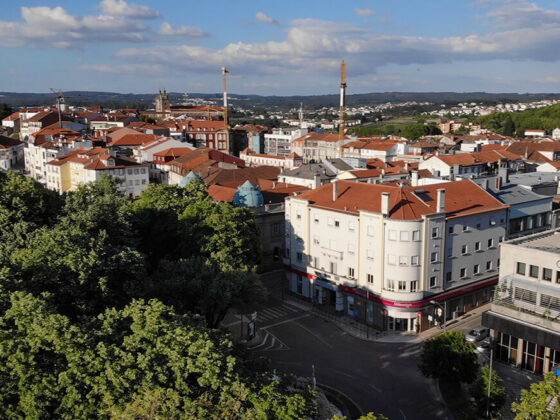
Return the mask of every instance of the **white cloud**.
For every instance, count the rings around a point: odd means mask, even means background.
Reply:
[[[103,0],[100,4],[101,9],[105,14],[113,16],[120,16],[141,19],[153,19],[158,18],[161,16],[160,12],[147,6],[141,5],[134,3],[128,3],[124,0]]]
[[[105,73],[112,73],[116,74],[123,73],[134,73],[157,74],[161,73],[164,69],[164,67],[160,65],[148,64],[128,64],[116,65],[94,64],[90,64],[77,67],[78,70],[85,71],[91,71]],[[165,69],[166,71],[169,69]]]
[[[560,24],[560,11],[547,9],[542,8],[535,3],[524,0],[497,0],[489,1],[488,0],[478,4],[485,5],[489,5],[493,8],[482,16],[488,18],[497,23],[498,27],[503,28],[533,28],[544,25],[552,24],[556,25]]]
[[[184,25],[175,28],[167,22],[163,22],[158,32],[160,35],[169,36],[176,36],[190,38],[195,38],[206,37],[210,35],[203,31],[200,27]]]
[[[280,25],[279,21],[276,20],[272,18],[266,14],[262,12],[257,12],[255,16],[256,19],[262,22],[269,24],[276,25]]]
[[[547,77],[534,80],[538,83],[543,84],[555,84],[560,83],[560,78],[552,76],[549,76]]]
[[[355,10],[356,15],[361,16],[374,16],[375,14],[376,13],[372,10],[368,8],[361,9],[357,8],[353,9]]]

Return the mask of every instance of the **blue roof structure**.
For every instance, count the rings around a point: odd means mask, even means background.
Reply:
[[[202,182],[202,178],[198,175],[192,171],[191,171],[180,181],[179,185],[181,188],[185,188],[192,180],[197,179],[201,180]]]
[[[262,206],[264,203],[263,195],[258,186],[253,185],[248,179],[245,183],[238,187],[233,199],[233,203],[235,206],[246,207],[253,207]]]

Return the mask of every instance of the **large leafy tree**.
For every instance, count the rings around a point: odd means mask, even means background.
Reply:
[[[459,382],[472,383],[476,377],[478,369],[478,364],[475,352],[474,354],[475,346],[471,343],[466,341],[464,334],[457,331],[448,331],[425,341],[422,347],[421,360],[419,368],[423,375],[445,380],[451,382]]]
[[[474,399],[474,403],[476,408],[477,413],[482,419],[486,414],[487,409],[489,410],[489,414],[493,417],[497,414],[505,403],[507,394],[502,380],[494,369],[490,376],[490,368],[487,366],[483,366],[476,379],[471,386],[470,391],[471,395]],[[488,397],[488,392],[489,384],[490,382],[490,397]]]
[[[515,420],[521,420],[535,419],[542,420],[554,420],[560,418],[560,377],[553,374],[555,373],[547,373],[541,382],[532,384],[529,390],[522,390],[520,401],[512,403],[512,410],[516,415]]]
[[[76,326],[67,318],[52,312],[42,300],[21,292],[12,294],[11,306],[0,320],[0,377],[3,385],[0,391],[0,418],[65,418],[72,419],[108,417],[119,418],[181,418],[298,419],[314,415],[313,392],[309,389],[291,390],[289,380],[271,380],[268,372],[247,372],[235,354],[232,342],[218,331],[206,329],[197,317],[176,314],[172,309],[157,301],[134,301],[121,310],[109,309],[83,327]]]

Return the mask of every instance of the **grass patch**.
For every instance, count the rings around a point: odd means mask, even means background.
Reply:
[[[448,382],[444,380],[439,380],[439,385],[441,394],[446,404],[456,420],[470,420],[478,417],[477,416],[469,399],[470,397],[469,393],[462,387],[460,383],[452,382]]]

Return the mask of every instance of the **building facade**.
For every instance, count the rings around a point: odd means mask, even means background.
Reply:
[[[422,331],[433,325],[429,317],[434,311],[431,299],[446,305],[448,320],[489,300],[492,286],[497,282],[499,264],[499,243],[505,238],[507,207],[471,181],[466,180],[419,187],[400,187],[359,183],[348,181],[337,181],[300,195],[286,198],[286,228],[285,262],[290,291],[321,305],[328,305],[380,330],[401,331]]]

